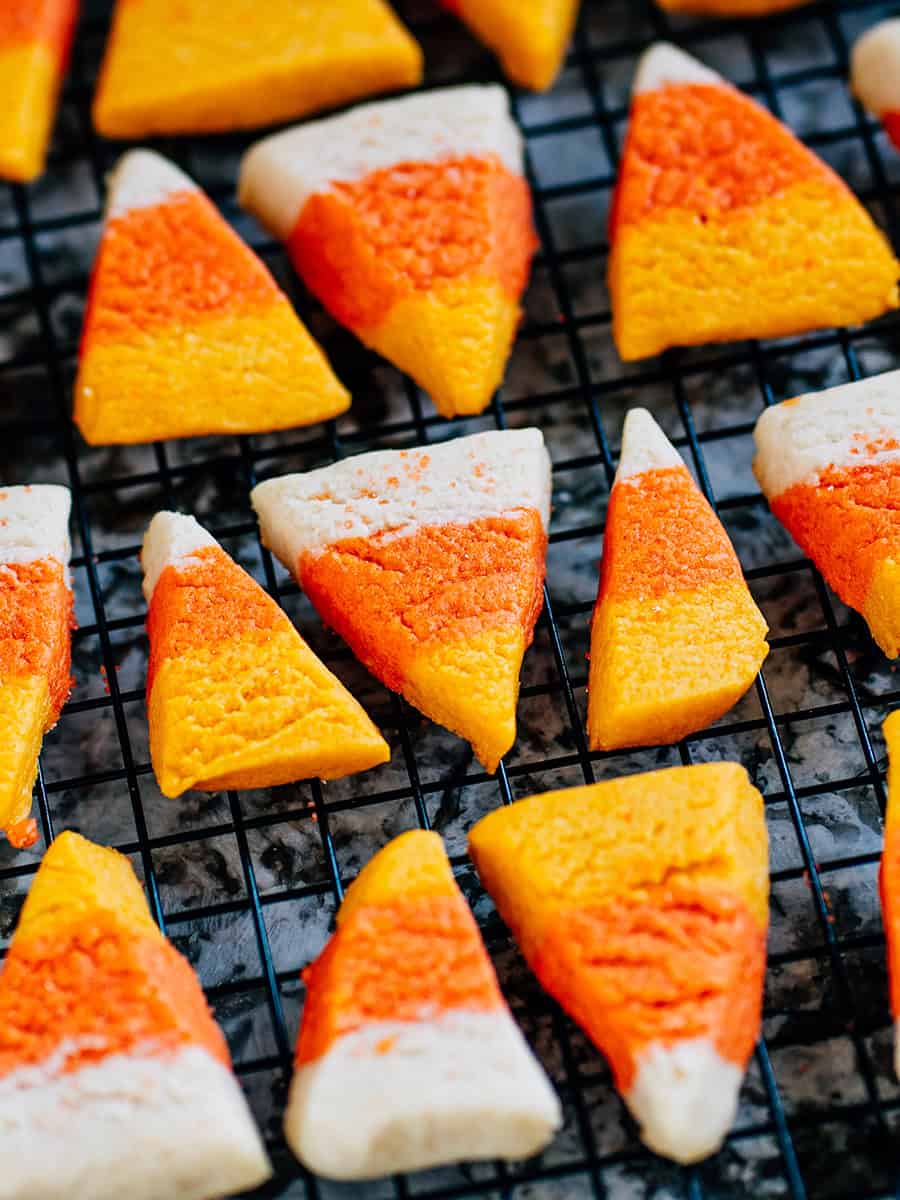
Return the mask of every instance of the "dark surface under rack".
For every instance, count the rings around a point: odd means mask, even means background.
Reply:
[[[880,720],[900,698],[900,680],[767,512],[749,469],[752,425],[765,404],[900,365],[900,315],[859,331],[829,331],[783,342],[715,347],[622,367],[611,344],[604,229],[626,120],[628,85],[638,53],[656,36],[672,37],[768,105],[844,175],[900,248],[900,157],[846,91],[848,46],[861,30],[898,7],[862,0],[818,4],[759,22],[669,19],[649,0],[587,0],[565,71],[550,96],[513,98],[527,140],[541,249],[508,382],[484,417],[452,426],[437,417],[427,398],[312,307],[282,253],[234,205],[237,163],[251,136],[165,141],[158,146],[196,176],[272,266],[356,396],[353,412],[333,425],[269,436],[205,439],[130,449],[88,449],[69,423],[71,383],[87,277],[99,229],[103,177],[119,150],[93,134],[88,113],[110,5],[87,0],[47,175],[29,190],[0,183],[0,477],[5,483],[58,480],[73,487],[78,630],[75,641],[76,689],[42,755],[36,805],[44,840],[68,826],[128,852],[146,883],[154,913],[198,970],[231,1044],[238,1071],[271,1143],[280,1175],[264,1195],[314,1198],[353,1191],[304,1177],[281,1143],[278,1126],[302,998],[299,970],[321,949],[345,884],[388,837],[419,824],[443,833],[517,1016],[562,1093],[567,1127],[542,1159],[524,1165],[453,1168],[365,1186],[366,1196],[525,1198],[874,1198],[900,1195],[897,1130],[900,1092],[892,1072],[891,1030],[876,880],[885,794]],[[536,987],[465,859],[465,832],[480,814],[522,795],[662,765],[721,758],[742,760],[766,795],[773,864],[772,928],[763,1038],[751,1066],[736,1127],[721,1155],[694,1170],[678,1169],[644,1152],[612,1088],[605,1062]],[[366,676],[259,545],[246,494],[255,480],[372,448],[427,443],[465,431],[541,425],[553,456],[555,492],[546,607],[524,669],[519,741],[494,779],[487,779],[462,743],[430,725]],[[137,551],[147,519],[163,505],[192,511],[281,601],[314,647],[361,698],[392,743],[391,765],[339,784],[163,800],[149,769],[143,691],[146,653]],[[673,748],[609,755],[588,753],[584,733],[586,652],[605,508],[625,410],[638,402],[650,408],[675,440],[728,527],[771,628],[772,652],[755,691],[717,726]],[[427,50],[430,85],[498,78],[492,59],[450,18],[423,1],[397,4]],[[18,854],[0,849],[0,937],[6,945],[41,850]]]

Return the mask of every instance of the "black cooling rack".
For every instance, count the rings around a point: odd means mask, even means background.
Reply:
[[[69,423],[71,385],[85,286],[99,227],[103,176],[120,150],[93,135],[88,111],[110,5],[86,2],[47,177],[30,189],[0,184],[0,461],[5,482],[57,480],[73,488],[78,629],[75,640],[76,689],[43,753],[35,799],[44,841],[69,826],[130,853],[144,880],[155,916],[199,970],[275,1156],[278,1178],[260,1195],[310,1197],[349,1192],[303,1175],[277,1133],[302,997],[299,970],[320,950],[347,881],[388,837],[416,824],[442,831],[517,1016],[561,1090],[566,1129],[540,1161],[455,1168],[365,1186],[364,1194],[451,1200],[464,1197],[579,1198],[708,1197],[874,1198],[900,1195],[894,1135],[900,1100],[891,1065],[891,1026],[875,883],[885,796],[880,720],[900,696],[892,670],[772,520],[748,472],[752,426],[763,405],[900,364],[900,317],[889,317],[870,328],[678,353],[623,368],[611,347],[604,225],[627,114],[627,89],[637,55],[654,37],[672,37],[760,99],[842,172],[900,247],[900,157],[846,92],[848,48],[854,36],[897,6],[860,0],[818,4],[755,23],[668,18],[648,0],[587,0],[564,74],[549,98],[514,95],[514,109],[526,135],[541,250],[509,379],[484,418],[449,426],[417,389],[331,324],[304,295],[279,248],[237,211],[234,196],[237,163],[251,136],[157,143],[201,182],[272,266],[356,396],[353,414],[327,426],[275,435],[162,444],[133,450],[90,450]],[[765,793],[773,848],[773,918],[764,1025],[734,1131],[721,1155],[696,1169],[677,1169],[642,1150],[599,1055],[535,985],[464,858],[464,833],[481,813],[525,794],[661,765],[725,757],[743,760]],[[524,671],[519,741],[493,780],[481,773],[467,749],[375,684],[316,620],[297,590],[259,545],[246,494],[258,478],[315,465],[371,447],[426,443],[462,432],[535,423],[543,427],[554,462],[555,494],[546,604]],[[316,649],[361,697],[392,743],[392,765],[341,784],[163,801],[148,763],[142,689],[146,657],[137,552],[146,520],[161,505],[192,510],[281,601]],[[590,754],[584,734],[587,643],[606,500],[615,465],[622,415],[634,403],[646,404],[669,431],[733,535],[752,588],[772,625],[772,653],[754,692],[718,725],[672,748],[620,754]],[[425,46],[431,85],[499,78],[493,62],[454,22],[424,1],[397,5]],[[7,942],[41,847],[29,855],[0,850],[0,934]]]

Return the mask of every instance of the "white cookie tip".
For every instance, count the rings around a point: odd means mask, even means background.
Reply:
[[[894,18],[878,23],[861,36],[854,46],[851,55],[851,83],[854,94],[869,111],[878,116],[889,112],[900,111],[900,18]]]
[[[721,84],[725,82],[721,76],[671,43],[661,42],[653,45],[643,54],[638,63],[632,87],[633,96],[658,90],[668,85],[689,84]]]
[[[651,1045],[641,1057],[635,1082],[625,1099],[640,1128],[642,1141],[655,1153],[683,1164],[699,1162],[719,1150],[735,1120],[743,1072],[738,1066],[723,1059],[709,1040],[704,1038],[680,1042],[673,1046]]]
[[[27,563],[50,557],[67,567],[70,556],[68,525],[71,506],[71,494],[65,486],[49,485],[24,485],[0,488],[0,563]]]
[[[685,465],[682,459],[647,409],[633,408],[627,413],[623,428],[621,452],[615,482],[620,482],[648,471],[681,467]]]
[[[151,520],[144,538],[141,554],[141,563],[144,576],[143,591],[146,602],[150,603],[157,583],[162,572],[169,566],[183,565],[200,549],[219,544],[193,517],[170,511],[160,511]]]
[[[128,152],[120,158],[107,180],[107,197],[106,220],[116,218],[130,211],[157,206],[164,203],[172,196],[179,193],[200,191],[197,185],[177,166],[153,151],[139,149]]]

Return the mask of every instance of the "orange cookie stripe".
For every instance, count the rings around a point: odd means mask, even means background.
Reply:
[[[286,301],[264,265],[219,216],[207,197],[194,190],[174,194],[165,203],[128,211],[107,223],[92,277],[82,345],[82,355],[93,345],[135,341],[151,330],[190,325],[227,314],[259,313]]]
[[[356,909],[348,920],[343,921],[321,956],[303,973],[308,992],[296,1054],[298,1065],[320,1058],[337,1039],[375,1021],[425,1021],[447,1011],[490,1012],[506,1007],[472,916],[459,894],[367,906]]]
[[[629,598],[644,600],[676,591],[696,590],[712,584],[743,580],[740,564],[725,531],[684,467],[649,470],[614,485],[609,504],[598,601]]]
[[[761,107],[730,87],[712,84],[678,84],[635,96],[623,157],[623,169],[616,193],[611,221],[612,232],[622,225],[638,224],[650,216],[674,210],[722,220],[737,216],[760,201],[787,191],[793,185],[813,181],[831,183],[837,194],[850,194],[842,181]]]
[[[857,609],[864,606],[874,571],[881,560],[900,555],[900,460],[846,467],[830,467],[820,473],[817,482],[796,484],[771,501],[772,512],[789,530],[801,548],[821,565],[831,585],[844,602]]]
[[[165,660],[190,656],[192,650],[209,647],[228,641],[252,639],[256,635],[263,637],[276,630],[292,628],[287,617],[256,582],[236,565],[219,546],[209,546],[193,552],[189,563],[182,567],[168,566],[161,573],[154,589],[147,620],[150,649],[147,690],[149,696],[157,673]]]
[[[680,1041],[706,1037],[727,1061],[743,1066],[752,1051],[761,1018],[762,984],[765,970],[766,934],[744,903],[727,892],[677,883],[645,888],[638,894],[621,896],[600,908],[564,913],[550,926],[536,957],[535,970],[544,987],[574,1016],[610,1061],[618,1089],[627,1093],[634,1080],[641,1052],[652,1044],[671,1046]]]
[[[378,535],[368,538],[347,538],[322,552],[302,556],[298,573],[301,586],[326,623],[350,644],[356,656],[392,689],[402,690],[404,670],[423,646],[505,627],[524,629],[528,644],[541,608],[547,538],[539,512],[530,509],[514,516],[476,520],[470,523],[427,526],[405,536]],[[453,579],[447,579],[447,562],[457,565]]]
[[[48,679],[51,702],[50,726],[55,723],[71,688],[71,650],[69,632],[74,626],[73,599],[67,581],[65,568],[52,557],[27,563],[0,564],[0,679],[27,676],[42,676]]]
[[[63,1042],[72,1043],[59,1070],[68,1073],[101,1060],[110,1054],[129,1053],[140,1047],[142,1052],[167,1053],[186,1045],[199,1045],[228,1067],[230,1060],[226,1042],[210,1013],[198,981],[186,960],[161,936],[136,932],[106,914],[98,913],[74,926],[36,937],[17,935],[3,965],[0,995],[0,1078],[23,1066],[37,1066],[52,1058]]]
[[[62,64],[67,57],[77,17],[78,0],[5,0],[0,6],[0,51],[15,47],[37,43],[47,46]]]
[[[336,182],[328,192],[314,195],[305,203],[287,244],[293,261],[309,287],[341,322],[356,330],[376,328],[397,302],[415,293],[439,288],[442,283],[482,277],[498,281],[514,301],[524,291],[537,242],[532,223],[530,195],[526,181],[493,157],[465,157],[430,163],[405,163],[373,172],[358,183]]]

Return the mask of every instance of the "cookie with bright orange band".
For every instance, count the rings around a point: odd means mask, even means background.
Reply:
[[[481,878],[541,983],[583,1027],[609,1060],[617,1086],[640,1126],[642,1139],[656,1152],[686,1163],[704,1158],[719,1147],[734,1120],[743,1073],[759,1032],[768,917],[767,839],[762,798],[737,763],[716,763],[653,772],[534,797],[489,814],[470,831],[469,850]]]
[[[821,392],[792,399],[766,410],[756,424],[754,470],[772,510],[844,603],[860,612],[868,623],[872,636],[890,659],[900,655],[900,370]]]
[[[429,394],[445,417],[482,412],[502,380],[519,321],[521,300],[536,247],[529,190],[523,175],[521,139],[510,115],[506,93],[499,87],[462,87],[430,92],[358,108],[350,113],[275,135],[252,148],[241,166],[240,201],[286,244],[299,274],[331,313],[365,343],[413,377]]]
[[[418,830],[401,836],[376,855],[349,888],[337,917],[338,929],[321,955],[304,974],[306,997],[285,1128],[289,1144],[308,1168],[332,1179],[359,1179],[426,1168],[463,1159],[522,1158],[541,1151],[561,1122],[558,1101],[507,1009],[475,921],[455,882],[439,835]]]
[[[253,433],[311,424],[337,416],[349,406],[349,397],[268,270],[191,180],[174,165],[146,150],[125,155],[110,180],[106,222],[92,277],[80,351],[74,417],[86,440],[92,444],[129,443],[205,434]]]
[[[264,788],[310,778],[336,779],[390,760],[389,748],[358,703],[309,648],[280,607],[193,518],[164,511],[156,515],[147,530],[142,553],[150,651],[147,688],[151,759],[162,793],[174,797],[189,789]]]
[[[60,89],[79,8],[79,0],[4,0],[0,7],[0,177],[28,183],[43,171]]]
[[[68,489],[53,484],[0,488],[0,727],[4,732],[0,753],[0,829],[15,847],[30,847],[37,839],[37,823],[31,818],[32,792],[44,733],[55,725],[70,691],[71,637],[73,602],[68,569],[70,550],[68,531],[70,500]]]
[[[894,145],[900,148],[900,18],[892,18],[878,23],[861,36],[853,48],[851,59],[851,86],[858,99],[868,110],[881,119],[887,133]]]
[[[369,671],[435,721],[468,740],[487,770],[493,772],[515,740],[519,674],[542,605],[551,483],[549,459],[539,430],[485,433],[420,450],[373,452],[304,474],[270,480],[258,485],[251,495],[265,543],[293,573],[327,625],[342,636]]]
[[[440,0],[443,7],[458,15],[485,44],[496,53],[506,75],[517,85],[541,92],[551,87],[561,67],[575,24],[581,0],[532,0],[526,6],[516,0]]]
[[[889,976],[890,1010],[895,1022],[895,1051],[894,1060],[895,1072],[900,1076],[900,711],[894,710],[884,721],[883,732],[889,756],[887,779],[888,801],[884,832],[884,845],[879,877],[883,922],[887,948]]]
[[[610,223],[610,282],[616,343],[623,360],[640,359],[674,346],[791,335],[822,327],[862,323],[898,306],[900,267],[884,237],[842,180],[766,110],[710,70],[672,46],[658,44],[643,56],[635,78],[630,121]]]
[[[66,831],[50,845],[32,885],[0,975],[0,1116],[6,1153],[2,1190],[7,1200],[65,1200],[76,1195],[98,1200],[153,1200],[165,1194],[193,1200],[251,1189],[271,1175],[266,1154],[230,1065],[229,1052],[192,969],[154,924],[141,888],[126,858]]]
[[[603,750],[673,742],[717,720],[749,689],[767,653],[766,624],[748,590],[728,535],[668,439],[645,409],[633,409],[626,415],[620,460],[607,513],[600,586],[592,624],[588,719],[590,747]]]
[[[384,0],[266,0],[264,15],[254,0],[118,0],[93,110],[95,126],[106,137],[135,139],[162,134],[207,133],[262,126],[294,119],[369,95],[420,84],[423,67],[422,51]]]

